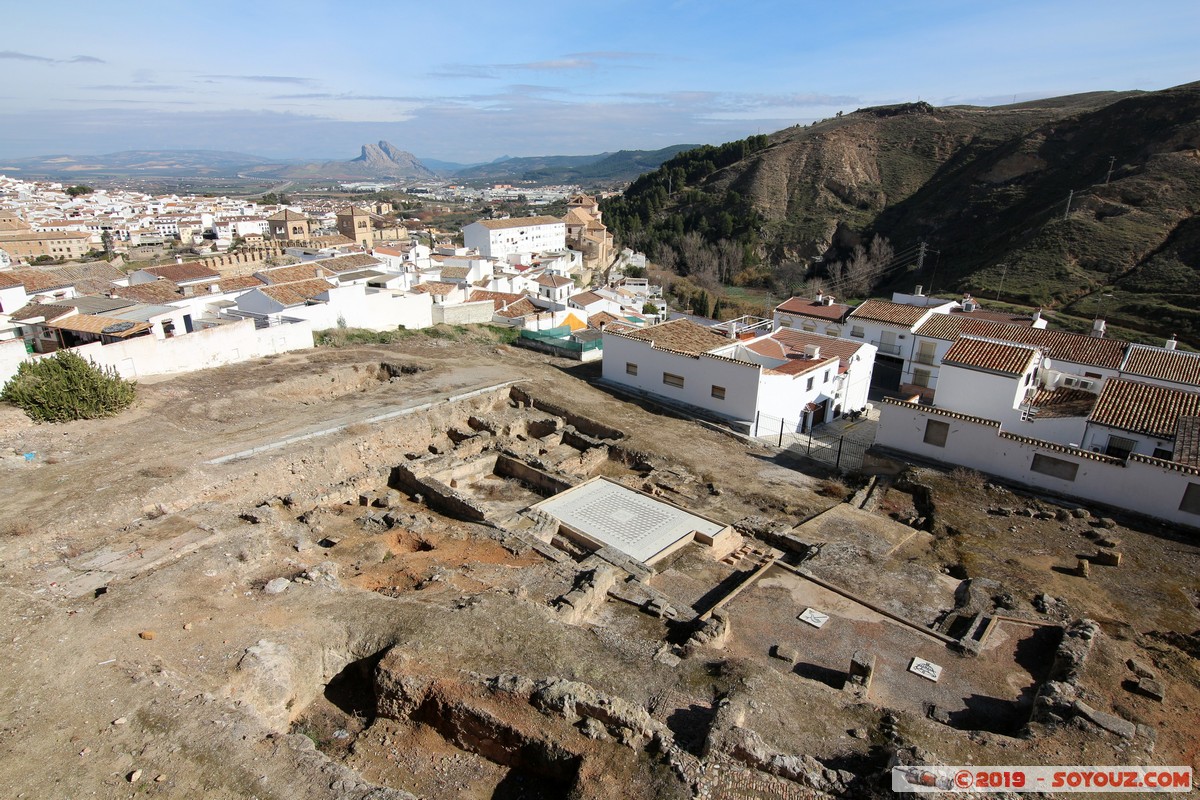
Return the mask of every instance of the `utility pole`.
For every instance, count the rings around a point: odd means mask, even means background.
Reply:
[[[998,301],[1000,298],[1005,279],[1008,266],[1006,263],[1000,265],[1002,269],[1002,273],[998,289],[996,293],[995,299]]]
[[[1110,156],[1110,162],[1107,173],[1105,181],[1105,185],[1109,184],[1114,167],[1115,163],[1115,156]]]
[[[923,268],[926,253],[927,245],[925,241],[920,241],[919,248],[917,266],[917,271],[920,272]]]
[[[1069,218],[1073,196],[1073,190],[1074,189],[1070,190],[1063,219],[1065,220]]]

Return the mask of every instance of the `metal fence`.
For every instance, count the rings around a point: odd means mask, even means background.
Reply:
[[[762,442],[785,449],[791,454],[808,458],[842,471],[850,471],[860,468],[866,452],[874,442],[874,427],[862,432],[844,433],[835,427],[823,428],[819,427],[811,432],[803,432],[801,420],[788,420],[759,413],[750,434]]]

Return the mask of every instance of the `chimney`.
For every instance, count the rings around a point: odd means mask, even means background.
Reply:
[[[1167,339],[1164,345],[1164,348],[1169,351],[1174,351],[1177,346],[1177,341],[1174,334],[1168,339]]]
[[[175,258],[175,263],[177,264],[181,264],[183,263],[183,259],[181,255],[176,255]]]
[[[835,300],[834,296],[830,295],[824,295],[822,305],[828,306],[832,306]]]
[[[822,291],[818,290],[815,297],[815,303],[823,305],[824,303],[824,295]]]
[[[1096,338],[1103,338],[1105,334],[1106,326],[1105,320],[1101,319],[1095,319],[1089,335]]]
[[[916,285],[914,292],[914,296],[918,297],[923,296],[923,285]]]
[[[809,344],[804,346],[804,354],[806,359],[811,359],[815,360],[820,358],[820,346]]]
[[[1032,322],[1036,323],[1040,321],[1042,314],[1042,310],[1038,307],[1033,313],[1031,317]]]

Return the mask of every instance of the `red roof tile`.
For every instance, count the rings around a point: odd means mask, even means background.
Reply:
[[[1166,439],[1174,437],[1180,417],[1200,415],[1200,393],[1113,378],[1106,381],[1089,421],[1098,424]]]

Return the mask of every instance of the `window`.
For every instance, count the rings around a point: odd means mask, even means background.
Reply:
[[[810,376],[807,380],[806,390],[811,391],[814,387],[814,378]]]
[[[1173,451],[1165,448],[1156,447],[1152,453],[1152,457],[1167,460],[1173,460]]]
[[[1133,452],[1137,444],[1136,440],[1123,437],[1113,436],[1110,434],[1104,454],[1115,457],[1125,459]]]
[[[942,421],[929,419],[927,423],[923,439],[924,443],[939,447],[945,447],[948,436],[949,428],[949,424]]]
[[[922,369],[914,369],[913,374],[913,384],[919,387],[928,388],[931,380],[931,371]]]
[[[716,399],[724,400],[726,396],[726,391],[725,387],[714,385],[711,386],[711,396]]]
[[[1034,472],[1069,481],[1075,480],[1079,464],[1038,453],[1034,455],[1030,468]]]
[[[780,321],[780,327],[791,327],[793,323],[792,318],[787,316],[781,316]]]
[[[856,338],[864,338],[864,329],[860,326],[854,325],[851,329],[850,336]]]
[[[829,383],[831,376],[831,370],[827,369],[824,373],[823,383]]]
[[[1193,514],[1200,514],[1200,484],[1193,483],[1189,483],[1185,491],[1178,510]]]
[[[626,362],[625,367],[625,371],[627,375],[636,376],[638,373],[638,364],[630,362]]]
[[[813,322],[809,322],[807,321],[802,324],[802,330],[806,332],[816,332],[816,324]]]
[[[913,359],[919,364],[933,365],[936,351],[936,347],[935,343],[927,341],[921,341],[918,345],[918,350]]]
[[[836,337],[840,336],[841,331],[838,326],[830,326],[826,329],[825,334],[832,337]]]
[[[685,377],[665,372],[663,374],[663,384],[679,388],[684,388]]]

